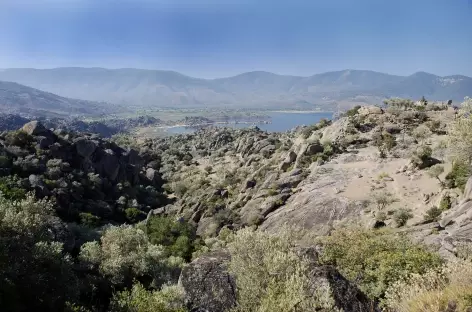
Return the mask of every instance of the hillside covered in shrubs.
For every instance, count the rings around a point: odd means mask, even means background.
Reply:
[[[0,304],[2,311],[148,312],[223,311],[255,312],[272,311],[389,311],[394,312],[419,311],[456,312],[472,310],[470,205],[472,197],[471,161],[472,103],[467,98],[458,110],[446,104],[390,99],[382,106],[355,107],[333,122],[324,120],[315,125],[297,128],[285,133],[268,133],[255,128],[244,129],[206,128],[195,133],[138,142],[134,137],[120,138],[120,143],[95,135],[52,129],[37,121],[28,122],[16,130],[0,133]]]

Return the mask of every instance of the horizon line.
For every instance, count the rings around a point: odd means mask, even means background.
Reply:
[[[326,71],[314,74],[307,76],[287,74],[282,74],[264,70],[257,70],[242,72],[238,74],[213,78],[203,78],[189,75],[175,70],[155,69],[151,69],[132,67],[121,67],[117,68],[105,67],[89,66],[91,67],[83,66],[60,66],[58,67],[39,68],[29,67],[18,67],[0,68],[0,71],[15,70],[47,70],[70,69],[94,69],[114,71],[123,70],[137,70],[144,71],[165,72],[178,74],[190,78],[205,80],[214,80],[231,78],[239,76],[246,74],[257,73],[263,73],[281,76],[303,78],[309,78],[314,76],[321,75],[329,73],[337,73],[349,71],[355,71],[368,72],[393,76],[402,77],[408,77],[417,74],[427,74],[442,78],[446,77],[455,76],[461,76],[469,78],[472,78],[472,77],[466,75],[460,74],[454,74],[442,76],[432,73],[424,71],[417,71],[411,74],[407,75],[398,75],[374,70],[366,69],[349,69]]]

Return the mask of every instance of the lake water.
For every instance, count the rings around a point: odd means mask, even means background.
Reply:
[[[270,132],[284,132],[301,125],[311,125],[316,123],[323,119],[333,119],[333,113],[327,112],[299,113],[297,112],[271,112],[266,114],[271,117],[271,124],[256,124],[262,130]],[[191,133],[196,131],[197,127],[188,127],[183,126],[179,127],[174,127],[166,129],[166,132],[170,134],[176,134]],[[244,128],[254,126],[251,124],[214,124],[217,126],[237,128]]]

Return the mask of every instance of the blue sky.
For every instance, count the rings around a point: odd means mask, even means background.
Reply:
[[[340,69],[366,69],[402,75],[425,71],[440,75],[461,74],[472,76],[472,0],[307,0],[273,1],[182,0],[0,0],[0,68],[17,67],[48,68],[66,66],[121,68],[128,67],[173,70],[193,76],[208,78],[228,76],[248,71],[261,70],[283,74],[306,75]]]

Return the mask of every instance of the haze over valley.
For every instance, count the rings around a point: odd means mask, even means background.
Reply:
[[[57,68],[55,69],[5,69],[0,71],[0,80],[17,83],[64,97],[112,103],[134,108],[153,108],[166,107],[175,108],[196,107],[249,108],[318,109],[331,111],[339,109],[338,105],[345,109],[349,108],[358,103],[379,104],[384,98],[401,97],[417,100],[423,96],[431,100],[446,101],[450,100],[459,101],[472,92],[472,78],[466,76],[456,75],[442,77],[431,74],[420,72],[407,76],[397,76],[365,70],[347,70],[323,73],[307,77],[279,75],[267,72],[248,72],[232,77],[216,79],[203,79],[190,77],[176,72],[153,70],[86,68]],[[22,94],[28,94],[28,90],[23,90]],[[31,102],[35,104],[34,93]],[[16,92],[11,84],[12,92]],[[43,104],[38,100],[37,105]]]

